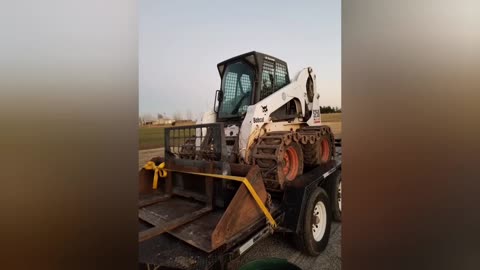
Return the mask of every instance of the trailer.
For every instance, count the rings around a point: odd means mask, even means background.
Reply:
[[[223,190],[212,184],[216,180],[211,173],[225,171],[225,163],[206,162],[196,166],[204,168],[192,173],[205,179],[204,194],[200,195],[174,185],[175,179],[171,172],[162,183],[153,183],[162,187],[163,192],[145,192],[155,180],[154,169],[140,172],[139,225],[139,269],[236,269],[241,256],[257,243],[276,232],[291,233],[298,248],[306,254],[316,256],[322,252],[329,243],[331,220],[341,221],[341,173],[342,161],[341,140],[335,139],[335,157],[327,164],[306,169],[305,173],[286,187],[281,194],[269,193],[261,189],[257,190],[258,194],[249,193],[246,187],[241,194],[229,195],[222,183]],[[228,168],[231,175],[244,175],[251,180],[251,187],[256,187],[254,168],[247,169],[240,166]],[[151,161],[157,165],[163,164],[180,172],[182,167],[188,166],[197,161],[168,162],[168,158],[155,158]],[[269,217],[259,209],[251,196],[266,196],[265,203],[268,207]],[[242,209],[247,209],[240,214],[232,214],[228,211],[235,207],[239,201],[242,205]],[[234,183],[238,192],[242,187],[242,183]],[[222,191],[220,200],[211,194],[218,194]],[[231,201],[231,205],[222,205],[225,200]],[[247,215],[256,211],[259,215]],[[236,215],[243,215],[238,219]]]

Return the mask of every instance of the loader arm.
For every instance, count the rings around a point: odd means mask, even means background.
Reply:
[[[305,68],[300,71],[294,80],[287,85],[255,104],[248,107],[247,112],[243,121],[239,136],[239,153],[242,159],[248,163],[248,150],[254,140],[261,135],[265,126],[272,123],[271,114],[289,102],[293,100],[295,101],[297,116],[288,122],[283,122],[284,126],[299,124],[307,124],[310,126],[317,126],[321,125],[319,100],[319,95],[316,88],[316,76],[311,68]],[[313,100],[309,101],[306,84],[310,77],[313,82]],[[303,117],[310,115],[309,119],[303,119]]]

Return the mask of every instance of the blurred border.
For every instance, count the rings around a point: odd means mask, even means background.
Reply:
[[[477,169],[480,128],[477,118],[480,114],[479,60],[480,37],[478,30],[480,23],[480,3],[472,1],[372,1],[342,1],[342,74],[344,211],[342,249],[343,269],[478,269],[480,214],[479,193],[480,184]]]
[[[137,267],[136,179],[138,156],[137,118],[138,108],[137,1],[23,1],[5,3],[0,10],[1,45],[0,60],[1,177],[2,181],[1,268],[71,269],[133,269]],[[479,4],[473,1],[356,1],[342,1],[342,77],[344,205],[342,256],[343,269],[478,269],[479,188],[477,168],[479,144],[478,108],[479,94]]]
[[[1,269],[137,269],[137,243],[136,222],[138,142],[138,84],[137,1],[128,0],[92,1],[18,1],[4,3],[0,9],[0,26],[2,35],[0,58],[1,177],[2,181],[1,251]]]

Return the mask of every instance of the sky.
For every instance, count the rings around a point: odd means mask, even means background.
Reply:
[[[290,77],[302,69],[311,66],[317,74],[317,88],[320,94],[320,105],[341,107],[341,0],[289,1],[255,1],[245,0],[239,1],[217,0],[201,1],[179,1],[139,0],[139,112],[141,116],[163,114],[170,116],[177,113],[186,116],[189,111],[195,119],[205,111],[212,109],[216,90],[220,88],[220,78],[216,65],[223,60],[251,51],[257,51],[271,55],[287,62]]]

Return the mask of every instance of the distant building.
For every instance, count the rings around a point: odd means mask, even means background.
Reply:
[[[162,118],[158,119],[150,116],[140,117],[140,125],[171,125],[175,123],[175,120],[173,119]]]
[[[171,124],[170,125],[174,123],[176,121],[172,119],[160,118],[162,119],[159,119],[153,122],[154,125],[167,125]]]
[[[157,119],[152,116],[148,115],[141,117],[142,125],[152,125]]]

